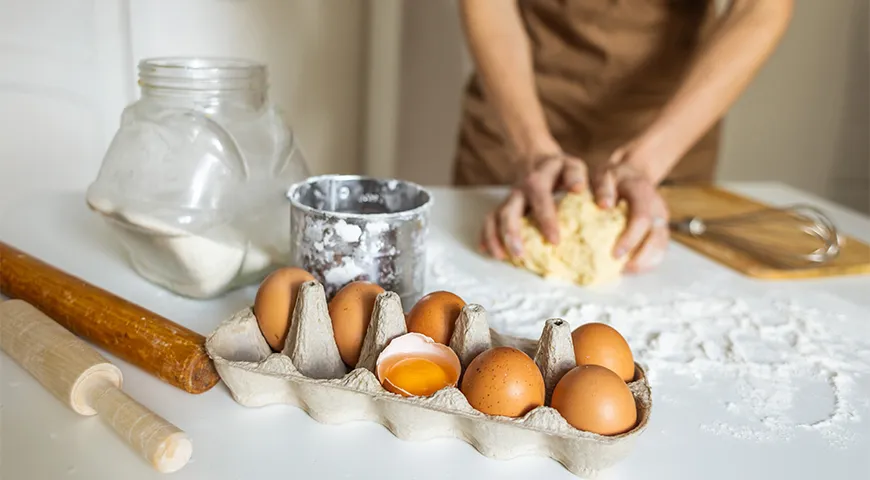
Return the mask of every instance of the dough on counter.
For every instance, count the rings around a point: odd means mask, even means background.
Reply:
[[[601,209],[595,204],[590,193],[588,191],[581,193],[568,193],[559,202],[557,211],[560,236],[560,242],[556,245],[552,245],[546,241],[530,217],[523,218],[520,232],[523,246],[523,256],[510,258],[511,263],[536,273],[545,278],[555,278],[583,285],[599,284],[617,279],[620,275],[628,255],[619,260],[613,258],[612,252],[616,241],[626,226],[626,207],[623,201],[614,209]]]

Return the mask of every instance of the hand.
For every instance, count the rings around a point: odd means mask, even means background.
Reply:
[[[590,180],[591,188],[597,203],[603,208],[613,207],[619,199],[625,199],[629,208],[627,225],[614,248],[614,257],[619,258],[631,252],[631,257],[625,266],[625,272],[637,273],[653,269],[662,262],[669,242],[669,231],[668,224],[669,214],[666,204],[657,191],[655,182],[647,175],[626,161],[626,150],[619,150],[612,156],[610,161],[595,172]]]
[[[582,160],[563,154],[559,154],[546,157],[530,165],[529,170],[521,176],[518,184],[514,186],[506,200],[486,217],[479,247],[501,261],[509,254],[516,257],[522,256],[522,242],[520,236],[521,219],[529,207],[545,239],[553,244],[557,244],[559,240],[556,206],[553,193],[557,190],[568,190],[578,192],[588,187],[587,166]]]

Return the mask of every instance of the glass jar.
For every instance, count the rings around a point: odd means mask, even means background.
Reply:
[[[99,174],[87,191],[87,204],[107,220],[125,248],[132,266],[141,276],[176,293],[192,298],[210,298],[242,285],[259,281],[268,271],[287,263],[289,254],[289,216],[286,195],[287,187],[310,176],[306,162],[289,127],[285,124],[276,106],[268,102],[266,65],[239,59],[193,58],[153,58],[139,62],[140,99],[123,110],[120,127],[106,152]]]

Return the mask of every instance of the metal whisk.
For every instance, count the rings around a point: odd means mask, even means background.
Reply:
[[[836,258],[840,253],[842,241],[835,226],[829,217],[813,206],[802,204],[797,204],[780,208],[766,208],[742,214],[707,219],[691,217],[671,222],[671,228],[679,232],[696,237],[703,236],[719,240],[758,258],[781,268],[804,268],[822,265]],[[796,232],[804,234],[798,236]]]

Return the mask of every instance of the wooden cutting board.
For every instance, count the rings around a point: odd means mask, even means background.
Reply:
[[[782,268],[772,259],[765,258],[765,254],[752,254],[714,238],[696,237],[672,231],[675,240],[720,263],[751,277],[763,279],[792,279],[865,274],[870,274],[870,246],[854,238],[840,234],[844,240],[838,257],[824,265],[798,268]],[[689,186],[666,186],[660,190],[669,207],[672,221],[694,216],[706,219],[750,212],[770,206],[714,186],[705,185]],[[806,245],[810,238],[799,229],[799,223],[782,213],[782,217],[758,226],[747,225],[744,235],[756,240],[763,240],[774,245],[781,251],[793,250],[800,245]],[[809,248],[801,250],[805,252],[813,249],[814,244],[809,244]]]

